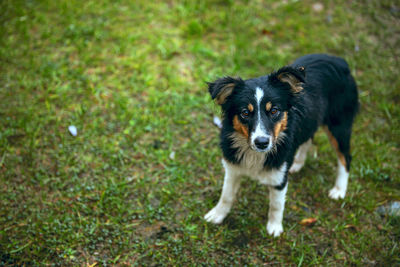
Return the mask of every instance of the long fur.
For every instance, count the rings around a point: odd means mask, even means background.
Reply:
[[[281,220],[289,170],[296,171],[302,167],[308,147],[318,127],[324,126],[330,140],[338,155],[338,175],[334,188],[330,191],[329,196],[334,199],[343,198],[346,192],[351,161],[350,148],[351,128],[359,107],[357,87],[345,60],[338,57],[321,54],[310,54],[297,59],[293,64],[284,67],[268,75],[246,80],[239,78],[224,77],[208,84],[209,92],[221,107],[223,115],[222,127],[220,137],[220,145],[223,155],[226,174],[224,188],[220,201],[215,208],[206,215],[206,220],[220,223],[229,211],[234,197],[237,185],[237,176],[247,175],[262,182],[277,191],[271,191],[270,218],[267,227],[268,232],[276,236],[282,232]],[[235,188],[230,185],[235,180]]]

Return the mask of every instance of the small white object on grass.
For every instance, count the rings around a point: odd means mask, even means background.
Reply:
[[[393,201],[383,205],[379,206],[376,210],[380,215],[384,216],[386,215],[395,217],[399,217],[400,215],[400,201]]]
[[[221,129],[222,127],[222,123],[219,117],[215,116],[213,118],[213,122],[217,127]]]
[[[134,180],[134,177],[133,176],[129,176],[125,178],[127,182],[130,182]]]
[[[313,10],[317,12],[321,12],[324,8],[324,7],[322,3],[316,3],[312,5]]]
[[[71,124],[68,128],[69,131],[72,136],[77,136],[77,130],[76,126],[72,125]]]
[[[173,151],[169,154],[169,158],[172,160],[176,159],[175,158],[175,151]]]

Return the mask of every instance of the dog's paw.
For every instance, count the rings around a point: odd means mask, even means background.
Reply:
[[[267,225],[267,230],[268,234],[273,235],[271,236],[277,237],[283,232],[283,228],[282,224],[278,223],[274,223],[268,222]]]
[[[332,188],[329,192],[329,196],[331,199],[335,199],[335,200],[339,199],[343,199],[345,197],[346,191],[346,190],[341,189],[335,186],[335,187]]]
[[[289,173],[295,173],[301,170],[301,169],[304,165],[304,163],[300,164],[302,163],[298,163],[294,162],[289,170]]]
[[[228,212],[226,209],[216,206],[205,215],[204,218],[207,221],[216,224],[220,224],[226,216]]]

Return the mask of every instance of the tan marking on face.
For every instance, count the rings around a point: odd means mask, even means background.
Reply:
[[[346,161],[344,156],[341,152],[339,148],[339,147],[338,143],[336,139],[332,134],[330,130],[326,127],[324,127],[325,132],[326,132],[332,146],[333,146],[342,165],[346,167],[347,170],[347,168]]]
[[[221,90],[219,94],[217,95],[216,99],[216,103],[220,105],[223,105],[221,104],[225,103],[226,99],[232,92],[235,86],[235,84],[234,83],[230,83],[226,85],[225,85]]]
[[[278,138],[279,134],[286,129],[287,125],[287,112],[284,112],[283,118],[275,125],[274,130],[274,135],[275,139]]]
[[[238,118],[237,114],[236,116],[235,114],[233,121],[233,125],[235,130],[243,135],[247,138],[249,137],[248,130],[247,126],[243,125]]]
[[[272,103],[271,102],[267,102],[266,105],[266,110],[269,111],[270,111],[272,107]]]
[[[253,112],[254,108],[252,104],[250,102],[248,105],[248,110],[251,112]]]
[[[288,120],[287,116],[287,112],[284,112],[284,116],[282,120],[282,130],[280,131],[284,131],[287,127],[287,120]]]

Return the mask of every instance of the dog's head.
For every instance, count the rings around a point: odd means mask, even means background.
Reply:
[[[246,80],[239,78],[226,77],[218,79],[214,82],[208,83],[211,96],[221,106],[224,117],[224,127],[229,127],[233,130],[233,134],[237,137],[245,138],[251,149],[260,152],[267,152],[271,150],[284,134],[288,121],[288,112],[291,107],[295,105],[297,96],[303,89],[303,85],[305,82],[305,73],[304,68],[283,67],[267,76]]]

